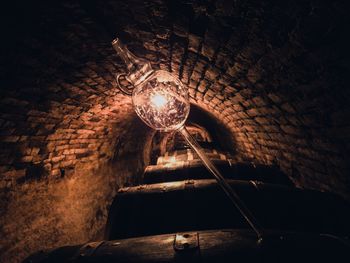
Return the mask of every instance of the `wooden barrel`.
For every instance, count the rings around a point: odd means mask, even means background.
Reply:
[[[106,229],[105,239],[109,240],[132,237],[153,235],[178,232],[228,228],[243,229],[249,228],[246,222],[214,180],[189,180],[168,183],[152,184],[120,189],[111,207]],[[240,196],[254,215],[266,229],[276,229],[286,231],[290,231],[331,234],[345,236],[350,234],[350,205],[339,197],[315,191],[298,189],[279,185],[259,183],[252,181],[245,181],[229,180],[230,184]]]
[[[291,180],[276,167],[261,165],[256,165],[249,163],[238,162],[231,159],[211,159],[225,178],[229,179],[244,180],[254,180],[269,183],[281,184],[288,186],[293,186]],[[170,162],[156,165],[148,165],[145,170],[143,182],[147,184],[185,180],[190,179],[209,179],[213,178],[212,176],[204,166],[200,160],[196,159],[197,160],[185,161],[177,161],[173,163]],[[168,156],[168,160],[172,157]]]
[[[232,262],[257,263],[279,263],[283,262],[290,263],[300,262],[304,263],[317,262],[325,263],[334,262],[349,262],[349,243],[336,237],[285,232],[281,233],[268,232],[262,241],[257,240],[255,234],[251,231],[228,229],[223,230],[203,231],[161,235],[91,243],[85,245],[60,248],[49,252],[40,252],[27,259],[24,263],[83,262],[93,263],[98,262],[111,263],[115,262],[122,263],[155,263],[188,262],[227,263]]]

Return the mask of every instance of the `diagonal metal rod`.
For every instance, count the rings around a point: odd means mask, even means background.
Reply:
[[[258,237],[258,239],[262,239],[262,228],[257,220],[236,192],[232,188],[218,170],[210,159],[208,158],[203,149],[190,134],[183,125],[178,131],[184,138],[189,145],[196,153],[202,161],[205,166],[212,174],[215,178],[220,187],[221,187],[248,223],[253,230],[254,230]]]

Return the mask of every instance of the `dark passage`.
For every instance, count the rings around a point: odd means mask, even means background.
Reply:
[[[21,262],[30,255],[41,250],[77,245],[66,250],[57,250],[52,257],[75,255],[81,244],[105,238],[136,238],[123,246],[101,245],[99,252],[119,254],[111,260],[118,262],[143,253],[140,244],[160,253],[165,262],[169,255],[175,260],[197,261],[199,253],[209,260],[231,259],[233,254],[262,258],[270,258],[269,248],[275,246],[291,260],[301,254],[290,252],[289,248],[329,252],[331,257],[342,253],[337,237],[348,243],[348,214],[347,203],[350,199],[350,135],[349,48],[349,2],[344,0],[326,1],[320,0],[286,1],[252,0],[241,1],[219,0],[188,1],[182,0],[106,0],[18,1],[4,1],[1,7],[0,78],[0,262]],[[215,185],[208,181],[211,177],[178,134],[157,132],[145,126],[134,111],[131,98],[117,89],[116,76],[128,70],[111,45],[114,37],[119,37],[135,55],[150,62],[152,67],[170,72],[188,88],[191,108],[186,125],[189,131],[206,150],[207,154],[237,189],[270,234],[282,228],[286,246],[273,239],[260,245],[267,254],[259,255],[253,234]],[[191,259],[177,254],[187,239],[194,253]],[[221,247],[226,242],[224,252],[212,252],[211,247]],[[194,232],[187,238],[181,236],[183,231]]]

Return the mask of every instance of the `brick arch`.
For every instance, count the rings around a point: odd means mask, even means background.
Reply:
[[[132,183],[146,161],[150,132],[136,120],[128,97],[121,95],[115,88],[114,75],[126,70],[109,43],[117,34],[129,46],[131,51],[150,60],[154,67],[172,71],[189,87],[191,102],[211,114],[231,132],[226,136],[234,138],[236,154],[259,163],[278,165],[298,186],[334,192],[349,198],[349,96],[348,87],[349,42],[347,38],[348,8],[346,1],[248,1],[204,1],[95,1],[86,1],[62,1],[58,3],[43,2],[38,5],[27,3],[9,10],[4,33],[8,41],[2,41],[0,104],[0,172],[1,178],[0,201],[0,233],[4,257],[18,261],[33,251],[50,246],[86,241],[95,235],[103,224],[109,203],[118,186]],[[77,213],[71,217],[62,215],[74,210],[76,200],[82,200]],[[129,169],[125,158],[133,156],[134,165]],[[135,138],[140,139],[129,144]]]

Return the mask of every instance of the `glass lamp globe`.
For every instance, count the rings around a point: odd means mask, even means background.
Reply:
[[[180,80],[167,71],[161,70],[156,70],[147,78],[133,89],[132,98],[134,108],[137,114],[147,125],[156,130],[167,131],[177,130],[183,126],[188,116],[190,109],[189,97],[187,88],[182,84]]]
[[[150,127],[157,130],[166,131],[177,130],[183,126],[188,116],[190,109],[188,90],[181,81],[168,71],[152,69],[149,61],[138,57],[131,53],[125,45],[117,37],[112,43],[112,45],[120,57],[126,65],[128,70],[128,74],[119,74],[117,77],[117,83],[120,90],[127,95],[132,95],[134,109],[138,116]],[[119,79],[124,76],[126,80],[132,84],[132,88],[130,91],[121,84]]]

